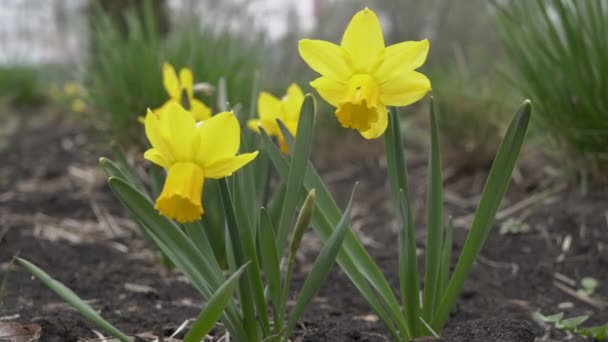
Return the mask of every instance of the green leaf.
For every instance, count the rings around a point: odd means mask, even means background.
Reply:
[[[287,341],[305,308],[322,285],[335,261],[349,226],[350,217],[355,190],[357,185],[355,184],[347,207],[342,218],[325,244],[320,253],[303,285],[294,308],[291,313],[282,341]]]
[[[388,176],[394,209],[400,221],[398,254],[401,297],[403,303],[408,335],[415,338],[420,335],[422,328],[419,318],[420,313],[418,267],[417,265],[416,244],[414,232],[414,221],[409,192],[406,163],[403,149],[399,119],[399,111],[395,108],[390,109],[388,130],[385,136],[385,144]]]
[[[235,216],[238,235],[244,255],[243,261],[251,261],[252,264],[245,277],[248,278],[254,300],[257,307],[257,315],[260,319],[262,331],[265,337],[270,334],[270,324],[268,316],[267,300],[264,291],[258,254],[256,247],[256,228],[259,221],[259,207],[256,201],[255,190],[253,186],[253,178],[251,164],[241,169],[231,177],[234,185],[235,197],[231,197],[233,205],[232,211]]]
[[[228,279],[226,281],[211,297],[204,308],[196,319],[188,333],[184,338],[183,342],[199,342],[203,340],[204,336],[208,334],[218,320],[229,301],[238,284],[239,279],[242,274],[249,263],[244,265]]]
[[[305,230],[307,229],[311,221],[314,212],[315,190],[313,189],[308,194],[296,221],[292,238],[290,243],[289,252],[287,260],[287,268],[281,301],[281,320],[283,320],[286,309],[288,297],[291,286],[292,275],[295,262],[295,257]]]
[[[453,246],[453,230],[454,230],[452,217],[450,216],[448,220],[444,242],[443,247],[443,251],[441,267],[440,274],[441,278],[440,285],[441,286],[439,296],[441,297],[443,293],[447,288],[449,280],[451,261],[452,252]]]
[[[373,261],[354,233],[349,229],[346,234],[342,251],[338,255],[337,260],[341,267],[370,305],[396,341],[404,338],[395,327],[395,323],[403,333],[408,331],[397,300],[390,286],[377,266]],[[303,187],[306,192],[316,188],[316,198],[315,211],[313,217],[313,225],[322,241],[326,241],[341,218],[342,214],[330,194],[327,188],[310,162],[309,162]],[[283,181],[287,179],[289,167],[288,162],[265,131],[261,129],[263,145]],[[389,308],[389,315],[386,308]]]
[[[588,336],[593,338],[598,341],[602,341],[608,338],[608,324],[606,324],[602,326],[596,326],[585,328],[579,328],[578,333],[584,336]]]
[[[232,250],[237,267],[240,267],[250,261],[246,260],[245,249],[240,232],[247,229],[239,229],[233,203],[226,178],[221,178],[220,185],[221,197],[224,204],[224,208],[226,212],[227,224]],[[248,340],[256,340],[258,336],[258,327],[256,323],[256,319],[254,299],[254,291],[253,284],[250,277],[243,277],[239,283],[239,292],[242,308],[243,316],[243,324],[247,333]]]
[[[565,319],[555,323],[556,327],[562,329],[570,330],[572,331],[576,331],[577,327],[588,319],[590,317],[587,315],[581,315],[583,316],[572,317],[574,318]]]
[[[302,189],[301,184],[303,183],[306,172],[306,166],[308,162],[312,143],[312,137],[314,125],[314,119],[316,112],[316,105],[314,97],[308,93],[305,97],[300,114],[295,142],[290,148],[291,158],[286,184],[286,190],[278,226],[277,243],[277,250],[282,251],[285,246],[288,237],[289,229]],[[285,137],[290,136],[290,132],[286,128],[281,121],[277,119],[277,122],[281,128],[282,132]]]
[[[201,254],[199,250],[178,226],[157,212],[151,202],[140,192],[124,181],[118,178],[111,177],[108,182],[112,190],[129,211],[142,225],[160,248],[171,260],[189,279],[198,291],[206,298],[210,298],[213,293],[223,283],[223,275],[214,273],[212,268]],[[226,315],[222,320],[230,332],[236,336],[244,337],[244,331],[236,311],[232,309],[226,311]]]
[[[534,315],[535,318],[542,321],[550,323],[555,323],[561,321],[564,315],[563,313],[554,314],[554,315],[546,316],[542,315],[540,312],[535,312]]]
[[[276,241],[271,220],[265,208],[261,208],[259,242],[262,263],[268,284],[276,327],[275,332],[281,330],[282,322],[281,316],[282,308],[281,278],[280,275],[280,261],[278,252],[276,248]]]
[[[99,159],[99,162],[107,176],[110,177],[114,177],[119,178],[127,182],[129,182],[127,178],[120,168],[109,159],[103,157]]]
[[[135,188],[144,193],[147,193],[145,188],[143,184],[138,176],[136,171],[127,160],[126,156],[123,151],[118,145],[114,144],[112,147],[113,154],[116,159],[119,166],[127,180],[130,184],[134,185]]]
[[[430,107],[430,122],[431,144],[428,170],[429,170],[429,182],[427,190],[427,223],[424,291],[423,298],[422,316],[425,322],[430,322],[432,318],[434,310],[439,300],[439,293],[442,292],[441,287],[441,277],[440,273],[441,265],[443,236],[443,199],[439,137],[437,131],[437,124],[435,114],[435,108],[433,99],[431,96]]]
[[[474,262],[482,248],[492,226],[497,211],[508,185],[525,136],[530,118],[531,106],[530,102],[526,100],[516,112],[501,144],[489,174],[471,227],[448,286],[438,307],[431,325],[436,331],[440,331],[456,301],[459,293]]]
[[[29,271],[64,300],[68,303],[87,319],[106,332],[123,342],[127,342],[131,341],[129,337],[101,317],[98,313],[71,290],[61,283],[56,280],[39,268],[27,260],[17,257],[14,258]]]
[[[222,274],[222,269],[216,257],[212,244],[208,238],[208,229],[200,222],[182,224],[184,229],[183,229],[208,263],[212,269],[214,274]],[[219,243],[223,244],[223,240],[218,241],[214,241],[214,243]]]

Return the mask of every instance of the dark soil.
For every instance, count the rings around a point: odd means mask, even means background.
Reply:
[[[0,154],[0,275],[7,274],[11,257],[17,254],[33,262],[72,289],[120,329],[129,333],[163,332],[168,335],[186,320],[195,317],[203,303],[197,293],[177,271],[168,271],[159,264],[158,257],[140,236],[108,189],[96,163],[99,156],[108,155],[103,138],[68,121],[52,117],[23,125]],[[468,279],[441,341],[576,341],[572,336],[532,321],[532,314],[537,311],[547,314],[565,312],[566,316],[590,314],[589,324],[602,324],[608,321],[608,311],[601,308],[608,296],[608,189],[594,186],[584,197],[579,188],[562,185],[546,161],[529,152],[520,162],[495,226]],[[389,196],[385,167],[380,159],[353,154],[349,159],[330,162],[317,161],[322,174],[343,207],[354,181],[360,180],[353,216],[353,227],[394,287],[398,287],[397,271],[396,228]],[[379,322],[340,269],[335,268],[307,311],[297,333],[302,341],[388,341],[387,337]],[[0,306],[0,322],[9,321],[43,326],[42,341],[76,341],[79,337],[96,338],[95,328],[25,270],[16,267],[8,276],[4,305]],[[488,170],[456,170],[448,166],[444,168],[446,213],[454,216],[456,224],[454,264],[465,236]],[[423,147],[408,151],[409,171],[418,229],[417,239],[423,261],[426,158]],[[294,285],[301,284],[321,245],[311,232],[305,238]],[[575,292],[581,279],[588,276],[598,279],[600,286],[590,302],[582,301],[568,292]],[[510,218],[517,218],[530,227],[529,231],[516,234],[500,235],[500,225]]]

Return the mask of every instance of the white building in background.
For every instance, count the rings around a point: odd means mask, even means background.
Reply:
[[[88,30],[85,11],[89,0],[0,0],[0,64],[64,64],[76,61],[86,53]],[[322,0],[234,0],[230,1],[208,0],[168,0],[169,7],[175,14],[186,6],[195,9],[195,13],[204,16],[207,7],[231,6],[232,11],[226,12],[228,18],[222,18],[238,27],[240,13],[246,13],[252,17],[256,25],[266,30],[270,39],[277,39],[287,33],[289,20],[297,19],[298,29],[309,30],[314,24],[315,12]]]

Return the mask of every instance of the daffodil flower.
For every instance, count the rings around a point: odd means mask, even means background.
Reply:
[[[208,119],[211,115],[211,110],[202,102],[193,96],[193,75],[191,70],[187,68],[181,68],[179,75],[179,79],[173,66],[168,63],[164,63],[162,73],[163,71],[163,85],[170,97],[168,101],[160,107],[152,111],[158,114],[163,113],[169,103],[176,103],[181,105],[191,112],[196,121],[202,121]]]
[[[259,119],[252,119],[248,121],[248,127],[259,133],[259,126],[263,127],[270,136],[274,136],[278,138],[281,151],[287,155],[289,151],[285,139],[277,123],[276,118],[280,119],[285,125],[291,134],[295,136],[297,129],[298,121],[302,104],[304,100],[304,94],[298,85],[294,83],[288,87],[286,95],[279,99],[267,92],[261,92],[258,99],[258,109]]]
[[[429,40],[415,41],[408,41],[385,47],[383,34],[378,18],[372,10],[366,8],[355,14],[345,31],[340,46],[326,41],[305,39],[300,40],[298,48],[301,56],[308,65],[322,76],[312,81],[310,85],[317,90],[321,97],[336,108],[335,114],[343,127],[356,129],[367,139],[377,138],[383,134],[388,124],[388,114],[386,106],[405,106],[420,100],[431,88],[430,82],[426,76],[414,70],[425,63],[429,47]]]
[[[167,177],[162,191],[156,202],[155,208],[162,214],[181,223],[191,222],[200,219],[204,213],[202,202],[203,187],[205,178],[218,179],[228,176],[251,161],[257,156],[258,151],[237,155],[240,144],[240,125],[232,112],[222,112],[204,121],[197,123],[192,115],[178,104],[174,103],[168,103],[162,115],[158,116],[149,110],[145,120],[145,130],[152,147],[144,153],[143,157],[167,170]]]

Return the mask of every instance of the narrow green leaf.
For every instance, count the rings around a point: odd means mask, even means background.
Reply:
[[[114,177],[122,179],[127,182],[129,182],[127,178],[120,168],[113,162],[111,160],[104,157],[99,158],[99,162],[107,176],[110,177]]]
[[[145,188],[138,175],[135,169],[131,165],[128,160],[124,152],[118,145],[114,144],[112,147],[112,151],[115,158],[118,164],[124,175],[130,184],[134,185],[135,188],[144,193],[147,193]]]
[[[287,262],[287,268],[281,301],[281,320],[283,320],[286,309],[287,302],[291,286],[292,275],[295,262],[295,257],[305,230],[307,229],[311,221],[314,212],[315,190],[313,189],[308,194],[296,221],[292,238],[290,244]]]
[[[414,234],[414,221],[410,198],[407,171],[402,143],[399,115],[397,108],[392,108],[389,117],[389,125],[385,137],[385,143],[387,166],[391,195],[395,212],[400,219],[399,242],[399,269],[401,294],[409,336],[416,337],[420,335],[422,328],[419,318],[420,312],[418,268],[417,264],[416,245]]]
[[[349,229],[346,234],[343,251],[339,253],[337,261],[350,279],[367,301],[391,334],[396,340],[407,339],[407,327],[397,300],[385,277],[364,248],[354,233]],[[342,214],[330,194],[327,188],[310,162],[309,162],[303,187],[306,192],[316,188],[316,203],[313,218],[313,225],[322,241],[326,241],[341,218]],[[284,182],[288,177],[289,164],[267,133],[261,129],[263,146]],[[395,328],[395,323],[399,328]],[[390,311],[389,315],[386,308]]]
[[[342,218],[325,244],[320,253],[303,285],[294,308],[291,313],[282,341],[287,341],[305,308],[322,285],[332,267],[339,252],[349,226],[350,217],[354,195],[357,184],[355,184],[347,207]]]
[[[449,280],[450,272],[451,260],[453,245],[453,220],[451,216],[448,219],[448,223],[446,228],[446,232],[443,247],[443,251],[441,267],[440,276],[441,274],[441,280],[440,282],[441,286],[439,296],[440,299],[443,293],[447,288]]]
[[[250,261],[246,259],[244,243],[242,239],[241,233],[246,231],[246,229],[239,229],[237,222],[237,218],[226,178],[224,178],[219,181],[222,200],[224,204],[224,208],[226,212],[227,224],[232,249],[237,268]],[[256,340],[258,336],[258,327],[256,322],[254,285],[251,278],[246,276],[242,278],[239,284],[239,292],[243,314],[243,323],[248,336],[249,340]]]
[[[262,281],[261,270],[258,253],[256,246],[257,223],[259,222],[259,207],[256,201],[255,190],[253,186],[253,178],[251,164],[246,166],[231,177],[233,181],[236,196],[231,200],[234,206],[233,211],[235,215],[238,231],[238,235],[244,255],[244,261],[251,261],[252,264],[245,277],[248,278],[254,300],[257,307],[257,316],[260,320],[263,334],[266,336],[270,334],[270,325],[268,314],[267,302]]]
[[[295,224],[294,229],[293,235],[291,240],[289,249],[288,260],[294,260],[296,253],[299,248],[303,235],[306,229],[309,225],[311,221],[314,211],[316,193],[315,189],[309,190],[309,192],[303,204]]]
[[[47,286],[68,303],[87,319],[106,332],[123,342],[127,342],[131,341],[129,337],[105,320],[92,308],[71,290],[61,283],[56,280],[39,268],[27,260],[17,257],[14,258],[31,273],[34,275]]]
[[[306,170],[306,166],[308,162],[312,143],[312,137],[314,125],[314,119],[316,111],[316,105],[314,97],[308,93],[305,97],[300,114],[295,142],[290,150],[291,156],[291,162],[286,184],[286,190],[278,226],[277,243],[277,250],[282,251],[285,246],[288,237],[289,229],[302,189],[301,185],[304,181]],[[277,120],[279,125],[283,128],[283,136],[290,136],[289,132],[279,120]]]
[[[211,296],[206,305],[197,318],[188,333],[184,338],[183,342],[199,342],[203,340],[204,336],[208,334],[220,317],[223,311],[231,298],[233,293],[237,286],[240,277],[249,263],[244,265],[221,285],[219,289]]]
[[[192,242],[178,226],[157,212],[152,204],[143,194],[121,179],[112,177],[107,181],[114,193],[146,230],[156,243],[172,262],[180,268],[204,298],[210,298],[214,290],[220,287],[224,275],[214,273],[212,268]],[[244,338],[244,331],[237,313],[233,310],[229,310],[223,320],[229,331],[236,336]]]
[[[275,332],[282,330],[281,308],[282,304],[280,265],[279,255],[276,248],[276,240],[273,226],[270,218],[265,208],[262,208],[260,218],[259,244],[262,263],[268,284],[272,307],[275,327]]]
[[[443,230],[443,199],[439,137],[437,131],[437,124],[435,114],[435,108],[433,99],[431,96],[430,107],[430,122],[431,144],[428,170],[429,174],[428,178],[427,199],[427,228],[425,260],[425,273],[422,316],[425,322],[430,322],[432,318],[434,309],[440,299],[438,297],[441,290],[440,274],[443,238],[442,234]]]
[[[440,331],[446,321],[470,270],[477,256],[481,250],[492,226],[497,211],[508,185],[525,136],[530,118],[531,106],[530,101],[526,100],[516,112],[501,144],[489,174],[471,227],[448,286],[445,292],[431,324],[436,331]]]
[[[217,259],[212,245],[208,237],[208,232],[205,226],[199,221],[194,223],[187,223],[183,225],[184,230],[194,244],[200,252],[203,257],[205,258],[212,269],[214,274],[222,275],[222,269]],[[214,241],[214,243],[223,243],[223,239],[218,241]]]

